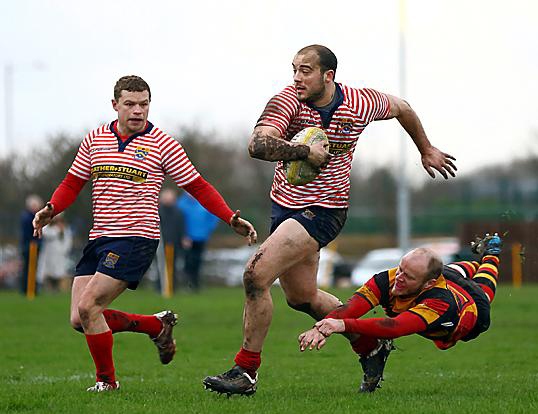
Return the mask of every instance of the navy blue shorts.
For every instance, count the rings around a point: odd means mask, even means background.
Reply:
[[[100,237],[90,241],[83,250],[83,255],[76,267],[75,272],[75,276],[92,275],[98,272],[105,274],[119,280],[128,281],[128,288],[133,290],[136,289],[140,281],[152,262],[159,242],[159,240],[140,237]]]
[[[347,208],[326,208],[318,206],[311,206],[299,209],[292,209],[281,206],[272,201],[271,222],[270,233],[273,233],[282,222],[289,218],[295,219],[304,227],[311,237],[315,239],[318,243],[320,248],[324,247],[337,237],[344,225],[347,217]]]

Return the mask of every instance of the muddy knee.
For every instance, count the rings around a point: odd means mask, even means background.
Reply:
[[[82,324],[83,325],[87,324],[90,320],[91,318],[91,314],[93,306],[87,301],[83,300],[79,302],[78,307],[78,313],[81,325]]]
[[[324,318],[326,314],[322,314],[318,312],[317,312],[312,308],[311,303],[307,302],[298,304],[293,303],[288,300],[287,303],[289,307],[298,311],[305,313],[309,315],[316,320],[320,320]]]
[[[257,272],[254,269],[250,268],[245,271],[243,277],[243,282],[246,296],[250,299],[255,299],[262,295],[267,288],[263,283],[260,283],[260,278]]]

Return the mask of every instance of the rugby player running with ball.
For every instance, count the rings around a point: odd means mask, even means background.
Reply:
[[[408,103],[402,99],[367,88],[356,89],[334,81],[337,64],[336,56],[325,46],[311,45],[300,50],[294,57],[292,64],[294,84],[271,98],[256,125],[249,144],[250,157],[276,162],[275,173],[270,195],[272,201],[271,234],[249,260],[244,273],[245,302],[243,326],[243,342],[231,369],[220,375],[206,377],[203,382],[206,388],[220,393],[250,395],[256,392],[262,347],[272,319],[273,307],[270,288],[278,277],[290,308],[307,313],[318,321],[341,304],[336,297],[317,288],[316,278],[319,260],[319,250],[337,237],[345,222],[348,206],[351,168],[354,150],[361,133],[371,121],[396,118],[411,137],[421,155],[422,165],[433,179],[435,169],[446,179],[455,175],[454,157],[439,150],[430,143],[418,117]],[[320,170],[320,174],[307,185],[292,186],[286,179],[285,162],[305,159]],[[289,141],[305,127],[317,127],[324,130],[329,140],[329,149],[321,141],[310,146]]]

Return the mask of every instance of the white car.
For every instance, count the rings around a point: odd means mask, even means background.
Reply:
[[[208,250],[204,256],[204,262],[202,268],[203,277],[208,280],[230,286],[240,286],[243,282],[243,275],[246,264],[257,248],[256,246],[245,246],[238,248],[232,248],[212,249]],[[326,287],[332,285],[334,267],[343,261],[342,256],[332,249],[326,248],[320,249],[320,259],[317,276],[318,285]],[[279,284],[278,278],[274,284]]]
[[[369,252],[361,259],[353,269],[351,275],[351,281],[353,286],[361,286],[373,276],[377,273],[397,266],[400,260],[403,255],[403,251],[399,248],[383,248],[379,249],[376,249]]]
[[[238,248],[230,248],[212,249],[208,250],[204,256],[201,272],[206,281],[210,280],[214,283],[223,284],[227,286],[240,286],[243,282],[243,274],[248,261],[257,248],[254,246],[243,246]]]

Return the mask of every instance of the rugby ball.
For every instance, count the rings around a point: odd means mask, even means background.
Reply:
[[[319,169],[305,160],[298,160],[294,161],[289,161],[284,164],[286,174],[286,178],[289,183],[296,186],[304,185],[314,180],[319,174]],[[328,139],[325,133],[322,129],[315,127],[309,127],[300,131],[292,138],[291,142],[307,145],[309,146],[321,141],[328,143]]]

